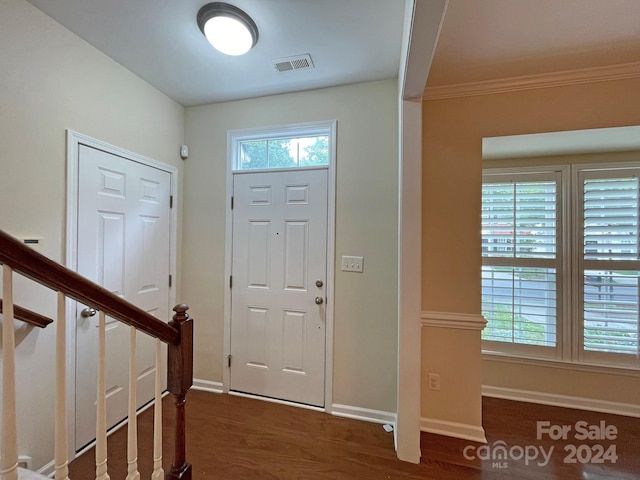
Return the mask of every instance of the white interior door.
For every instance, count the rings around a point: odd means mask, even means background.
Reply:
[[[327,169],[278,172],[234,174],[234,187],[232,285],[230,390],[243,392],[318,406],[324,406],[326,253],[327,245]]]
[[[170,188],[171,176],[168,172],[84,145],[79,145],[78,187],[77,266],[80,274],[125,298],[163,321],[169,321],[170,223]],[[95,439],[98,315],[84,319],[80,313],[85,306],[79,304],[77,311],[76,354],[76,450]],[[107,317],[106,351],[107,423],[110,428],[127,416],[129,348],[129,326]],[[153,339],[140,332],[137,336],[138,407],[153,399],[155,363]]]

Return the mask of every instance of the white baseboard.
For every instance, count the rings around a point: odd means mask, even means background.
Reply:
[[[25,469],[19,466],[17,470],[18,475],[18,479],[31,480],[49,480],[47,479],[53,475],[46,476],[39,472],[34,472],[30,470]]]
[[[592,411],[633,417],[640,418],[640,406],[631,404],[622,403],[579,397],[568,396],[548,393],[497,387],[483,385],[482,392],[483,396],[547,405],[582,410]]]
[[[55,473],[55,460],[52,460],[37,471],[38,474],[48,477],[52,478]]]
[[[390,424],[395,426],[396,420],[396,413],[351,406],[339,404],[332,404],[331,414],[335,416],[348,418],[381,424]]]
[[[422,417],[421,420],[421,431],[439,435],[442,435],[467,440],[480,443],[487,443],[484,429],[480,426],[466,424]]]
[[[218,382],[199,379],[193,378],[193,385],[191,388],[195,390],[211,392],[212,393],[223,393],[223,386],[222,382]]]

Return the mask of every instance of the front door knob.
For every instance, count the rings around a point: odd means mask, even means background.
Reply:
[[[324,298],[319,296],[315,298],[315,302],[318,306],[319,305],[323,304],[324,300],[322,299]]]

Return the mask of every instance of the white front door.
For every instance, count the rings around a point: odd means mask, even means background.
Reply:
[[[260,173],[235,173],[234,180],[233,234],[230,390],[318,406],[324,406],[325,338],[325,303],[327,260],[327,169]]]
[[[170,223],[170,173],[91,147],[79,145],[78,185],[77,266],[79,273],[164,321],[169,321]],[[76,352],[76,451],[95,439],[98,315],[84,319],[80,313],[85,306],[79,304],[77,311]],[[107,425],[111,427],[126,417],[128,392],[129,327],[108,317],[106,343]],[[145,404],[153,397],[155,364],[153,339],[140,332],[137,336],[138,406]]]

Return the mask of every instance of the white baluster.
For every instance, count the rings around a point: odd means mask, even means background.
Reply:
[[[104,312],[100,310],[99,317],[99,345],[97,383],[96,434],[96,445],[95,449],[96,461],[96,480],[109,480],[110,478],[107,472],[107,437],[106,414],[106,392],[105,369],[106,347],[106,316]]]
[[[56,334],[56,390],[55,413],[55,480],[69,480],[68,473],[68,449],[67,426],[66,403],[66,330],[65,297],[64,293],[58,292],[58,300]]]
[[[136,401],[137,377],[136,352],[136,330],[132,325],[130,328],[130,349],[129,370],[128,425],[127,462],[128,463],[126,480],[140,480],[140,475],[138,471],[137,431]]]
[[[9,266],[3,264],[3,303],[2,348],[3,363],[2,372],[2,397],[3,401],[2,416],[2,427],[0,476],[1,480],[18,480],[18,460],[16,414],[15,365],[14,309],[13,305],[12,270]]]
[[[154,462],[153,467],[152,480],[160,480],[164,479],[164,472],[162,466],[162,367],[162,342],[156,338],[156,346],[155,363],[156,367],[155,374],[155,392],[154,415],[154,445],[153,456]]]

